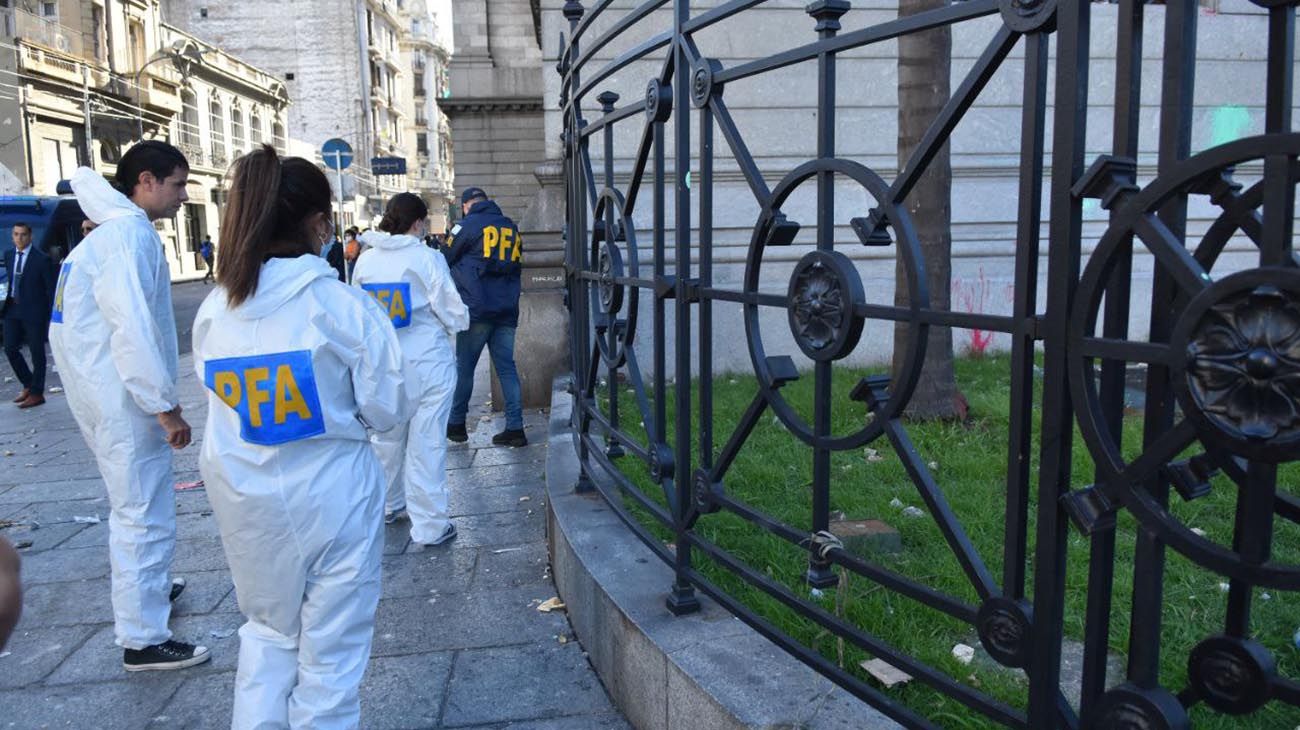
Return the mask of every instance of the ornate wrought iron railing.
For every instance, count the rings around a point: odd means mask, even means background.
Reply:
[[[1117,15],[1111,155],[1087,154],[1093,6],[1080,0],[969,0],[843,33],[839,20],[851,7],[843,0],[812,2],[807,40],[779,53],[727,66],[696,39],[763,2],[729,0],[693,14],[688,0],[644,0],[615,18],[611,0],[563,5],[568,27],[558,62],[568,198],[566,237],[575,440],[585,470],[579,489],[597,488],[645,543],[676,570],[667,605],[676,613],[693,611],[700,589],[802,660],[905,726],[930,727],[935,721],[782,631],[698,570],[699,554],[825,630],[895,666],[978,715],[1011,727],[1184,728],[1194,707],[1245,715],[1270,702],[1300,705],[1300,683],[1279,673],[1274,656],[1250,635],[1255,590],[1300,588],[1300,567],[1273,560],[1275,524],[1300,522],[1300,502],[1279,485],[1279,468],[1300,456],[1300,278],[1292,243],[1300,135],[1292,132],[1295,11],[1289,2],[1265,0],[1268,34],[1240,42],[1267,45],[1265,78],[1241,78],[1267,98],[1264,133],[1191,154],[1198,4],[1170,1],[1164,11],[1157,170],[1148,185],[1137,184],[1145,7],[1139,0],[1119,0]],[[931,305],[924,286],[926,264],[906,205],[909,193],[999,69],[1014,63],[1023,69],[1013,307],[1009,316],[946,311]],[[1005,333],[1011,343],[1010,437],[1006,446],[1005,511],[1000,577],[988,568],[947,503],[939,478],[914,450],[902,415],[917,382],[929,328],[942,326]],[[981,20],[1001,24],[894,179],[836,155],[837,55],[937,27]],[[703,536],[698,528],[723,510],[807,551],[807,583],[833,586],[839,571],[856,575],[972,626],[992,658],[1029,676],[1023,703],[1009,703],[895,648],[889,638],[854,625]],[[898,454],[979,600],[953,595],[850,552],[829,538],[832,453],[884,442]],[[817,154],[771,186],[739,130],[722,92],[730,85],[806,61],[817,65]],[[808,450],[812,465],[811,524],[789,525],[732,496],[724,485],[740,450],[767,410]],[[1227,581],[1222,631],[1200,641],[1187,657],[1186,685],[1163,687],[1160,665],[1166,547]],[[876,204],[844,215],[861,245],[891,246],[905,265],[911,298],[904,307],[869,304],[854,264],[837,249],[834,178],[856,182]],[[757,394],[719,449],[714,439],[714,306],[741,306]],[[831,430],[832,368],[858,346],[864,321],[901,322],[906,362],[889,377],[865,377],[849,396],[862,407],[861,428],[846,434]],[[714,160],[725,148],[759,208],[739,289],[714,282]],[[1077,713],[1060,688],[1070,522],[1090,540],[1081,696]],[[787,296],[759,291],[765,252],[792,242],[799,227],[781,211],[795,189],[808,180],[817,186],[816,246],[796,264]],[[1212,488],[1212,476],[1238,487],[1232,544],[1214,543],[1176,518],[1169,500],[1197,500]],[[760,311],[789,309],[793,339],[814,366],[808,374],[763,341]],[[1131,606],[1115,604],[1117,514],[1137,522]],[[1121,443],[1126,371],[1145,365],[1142,442]],[[1105,670],[1113,613],[1131,612],[1126,677],[1109,688]],[[1141,278],[1151,283],[1150,331],[1130,335],[1130,288]],[[1109,228],[1085,257],[1082,210],[1090,198],[1110,212]],[[1253,268],[1226,273],[1215,265],[1233,237],[1258,247]],[[607,86],[652,64],[643,95],[622,106]],[[1095,485],[1078,484],[1071,477],[1076,426],[1095,464]],[[814,413],[809,423],[782,395],[800,377],[813,379]],[[629,170],[615,176],[616,128],[639,128]],[[617,458],[641,461],[664,494],[658,499],[619,469]],[[1187,234],[1190,200],[1215,210],[1203,234]],[[630,513],[629,502],[675,535],[669,547]],[[1261,167],[1262,177],[1247,188],[1232,179],[1241,164]],[[1039,306],[1038,260],[1047,260],[1046,307]],[[650,378],[638,363],[638,342],[651,351]],[[1042,356],[1041,394],[1034,385],[1035,351]],[[1136,254],[1153,261],[1153,271],[1134,266]],[[1049,124],[1048,83],[1056,85]],[[636,212],[652,224],[637,231]],[[1050,73],[1049,38],[1058,62]]]

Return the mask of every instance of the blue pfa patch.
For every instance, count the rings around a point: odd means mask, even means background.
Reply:
[[[310,353],[306,350],[290,352],[212,360],[205,363],[204,384],[224,403],[239,414],[241,424],[240,435],[245,442],[261,445],[277,445],[326,433]]]
[[[52,312],[51,313],[51,323],[63,323],[63,311],[65,287],[70,274],[72,263],[63,263],[61,267],[56,287]]]
[[[395,327],[399,329],[409,326],[411,322],[411,311],[410,284],[406,282],[392,282],[390,283],[368,283],[362,284],[362,289],[370,294],[380,304]]]

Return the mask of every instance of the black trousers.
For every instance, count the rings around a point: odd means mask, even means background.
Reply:
[[[4,350],[15,375],[24,387],[34,394],[44,394],[47,365],[46,360],[46,342],[48,331],[48,322],[32,322],[17,318],[5,317],[4,322],[3,338]],[[21,351],[24,344],[30,349],[32,363],[30,369]]]

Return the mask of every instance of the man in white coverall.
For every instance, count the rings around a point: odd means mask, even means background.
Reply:
[[[468,329],[469,317],[443,255],[428,248],[423,242],[428,212],[424,203],[413,193],[400,193],[391,200],[380,227],[394,232],[369,231],[361,235],[361,241],[371,247],[359,256],[353,275],[353,285],[365,290],[377,301],[395,327],[406,365],[407,389],[416,406],[409,425],[371,437],[388,479],[384,521],[393,522],[400,511],[406,508],[411,521],[411,540],[426,545],[440,545],[456,536],[456,527],[449,518],[449,497],[446,485],[446,429],[456,382],[455,333]]]
[[[191,437],[177,397],[178,355],[168,264],[152,221],[173,216],[187,199],[188,164],[176,147],[148,140],[130,149],[117,165],[116,182],[123,192],[118,192],[96,172],[81,167],[71,181],[82,211],[99,225],[61,264],[51,320],[50,341],[72,411],[106,484],[110,502],[109,537],[116,643],[124,648],[124,668],[130,671],[177,669],[208,661],[209,649],[174,640],[168,627],[170,604],[184,584],[170,579],[176,527],[171,450],[185,448]]]

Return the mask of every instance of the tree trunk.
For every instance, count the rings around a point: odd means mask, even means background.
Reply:
[[[903,35],[898,42],[898,158],[901,170],[950,96],[951,32],[947,25],[930,31]],[[948,311],[951,305],[951,170],[950,147],[946,143],[904,201],[916,229],[925,266],[931,308]],[[908,417],[924,419],[960,418],[965,415],[964,401],[956,387],[953,366],[953,335],[949,327],[931,327],[920,379],[906,411]],[[899,17],[947,5],[947,0],[899,0]],[[896,325],[893,370],[897,380],[910,328],[905,322]],[[904,306],[910,302],[906,273],[901,254],[896,263],[896,304]]]

